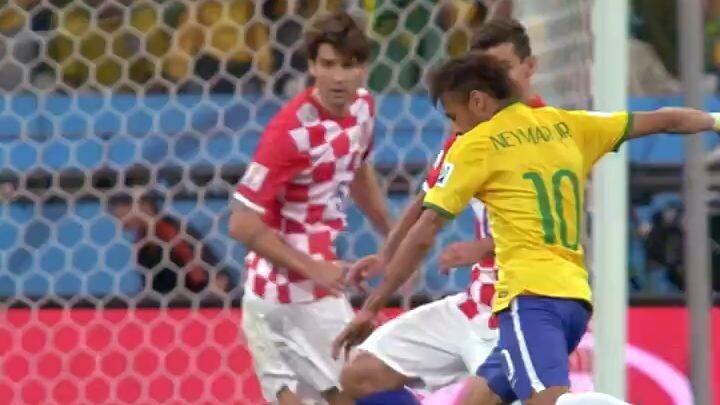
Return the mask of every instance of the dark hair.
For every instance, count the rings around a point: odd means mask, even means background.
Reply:
[[[346,59],[358,63],[363,63],[368,61],[370,54],[370,47],[368,38],[353,18],[347,12],[336,12],[322,15],[314,21],[305,33],[305,46],[307,51],[307,55],[310,60],[316,59],[319,49],[322,44],[327,44],[333,47],[337,51]]]
[[[463,56],[454,58],[446,62],[432,72],[429,80],[430,94],[435,105],[445,93],[454,92],[466,99],[470,97],[470,92],[477,90],[484,92],[498,100],[507,100],[518,98],[519,92],[517,86],[508,75],[508,69],[507,65],[493,56],[476,52],[472,52]]]
[[[161,203],[161,198],[158,193],[150,191],[144,193],[138,197],[134,196],[130,193],[122,192],[111,195],[108,200],[108,205],[112,208],[125,205],[131,205],[136,201],[141,204],[146,204],[151,207],[151,210],[156,213],[159,212]]]
[[[532,52],[530,44],[530,40],[525,27],[518,21],[514,19],[493,19],[483,24],[474,34],[471,41],[471,49],[483,51],[507,43],[511,43],[517,56],[522,60],[530,56]]]

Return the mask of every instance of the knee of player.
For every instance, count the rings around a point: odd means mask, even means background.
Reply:
[[[386,365],[380,360],[368,353],[360,352],[355,358],[343,368],[340,377],[340,384],[344,392],[353,398],[360,398],[381,391],[402,388],[404,381],[404,376],[400,375]]]
[[[493,392],[487,381],[483,378],[475,377],[470,377],[465,382],[460,398],[457,402],[460,405],[476,405],[480,404],[487,405],[498,405],[506,403],[497,394]]]

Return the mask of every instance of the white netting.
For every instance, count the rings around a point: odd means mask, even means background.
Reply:
[[[591,24],[592,0],[535,0],[515,1],[515,14],[526,26],[532,42],[534,53],[538,56],[539,66],[534,83],[537,91],[545,97],[548,103],[569,108],[589,108],[591,104],[590,78],[592,63],[593,36]]]
[[[448,127],[421,92],[423,69],[445,55],[465,51],[470,29],[482,20],[482,8],[470,1],[370,0],[243,1],[21,0],[0,5],[0,199],[0,295],[4,301],[0,322],[0,403],[259,403],[259,393],[238,326],[243,247],[227,238],[228,193],[233,190],[268,118],[305,82],[305,64],[299,42],[308,18],[322,11],[346,7],[368,20],[375,55],[368,86],[377,93],[379,118],[374,159],[396,214],[418,188],[425,169],[437,152]],[[376,250],[378,239],[354,207],[350,207],[349,230],[337,243],[340,254],[349,260]],[[436,295],[461,289],[469,275],[441,276],[430,260],[416,289]],[[472,237],[472,220],[459,220],[439,242]],[[125,210],[137,211],[139,222],[153,224],[145,233]],[[567,99],[579,99],[573,91]]]

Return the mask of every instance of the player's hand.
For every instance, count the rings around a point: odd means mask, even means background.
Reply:
[[[326,289],[332,294],[336,296],[343,296],[346,285],[345,269],[347,268],[347,264],[339,261],[329,262],[330,261],[317,260],[314,264],[312,270],[311,278],[313,282]]]
[[[458,267],[471,265],[478,261],[482,252],[478,252],[478,247],[476,241],[470,242],[456,242],[449,245],[441,252],[439,260],[442,274],[448,274],[450,270]]]
[[[342,331],[335,339],[332,344],[332,358],[338,360],[340,352],[344,350],[344,359],[348,361],[351,348],[361,343],[373,332],[375,325],[374,320],[377,313],[362,309],[356,313],[354,318]]]
[[[382,268],[386,265],[379,255],[368,255],[355,262],[350,268],[347,277],[347,282],[354,288],[363,293],[367,293],[367,285],[366,281],[370,278],[382,272]]]

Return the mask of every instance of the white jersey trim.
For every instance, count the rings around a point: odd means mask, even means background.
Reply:
[[[518,307],[518,300],[516,299],[511,302],[511,315],[514,331],[517,339],[522,361],[526,371],[527,375],[532,387],[535,392],[543,392],[546,388],[538,376],[530,355],[522,329]]]
[[[246,206],[248,208],[257,213],[261,215],[265,215],[265,209],[259,205],[254,203],[248,199],[239,192],[235,192],[234,195],[234,199]]]

